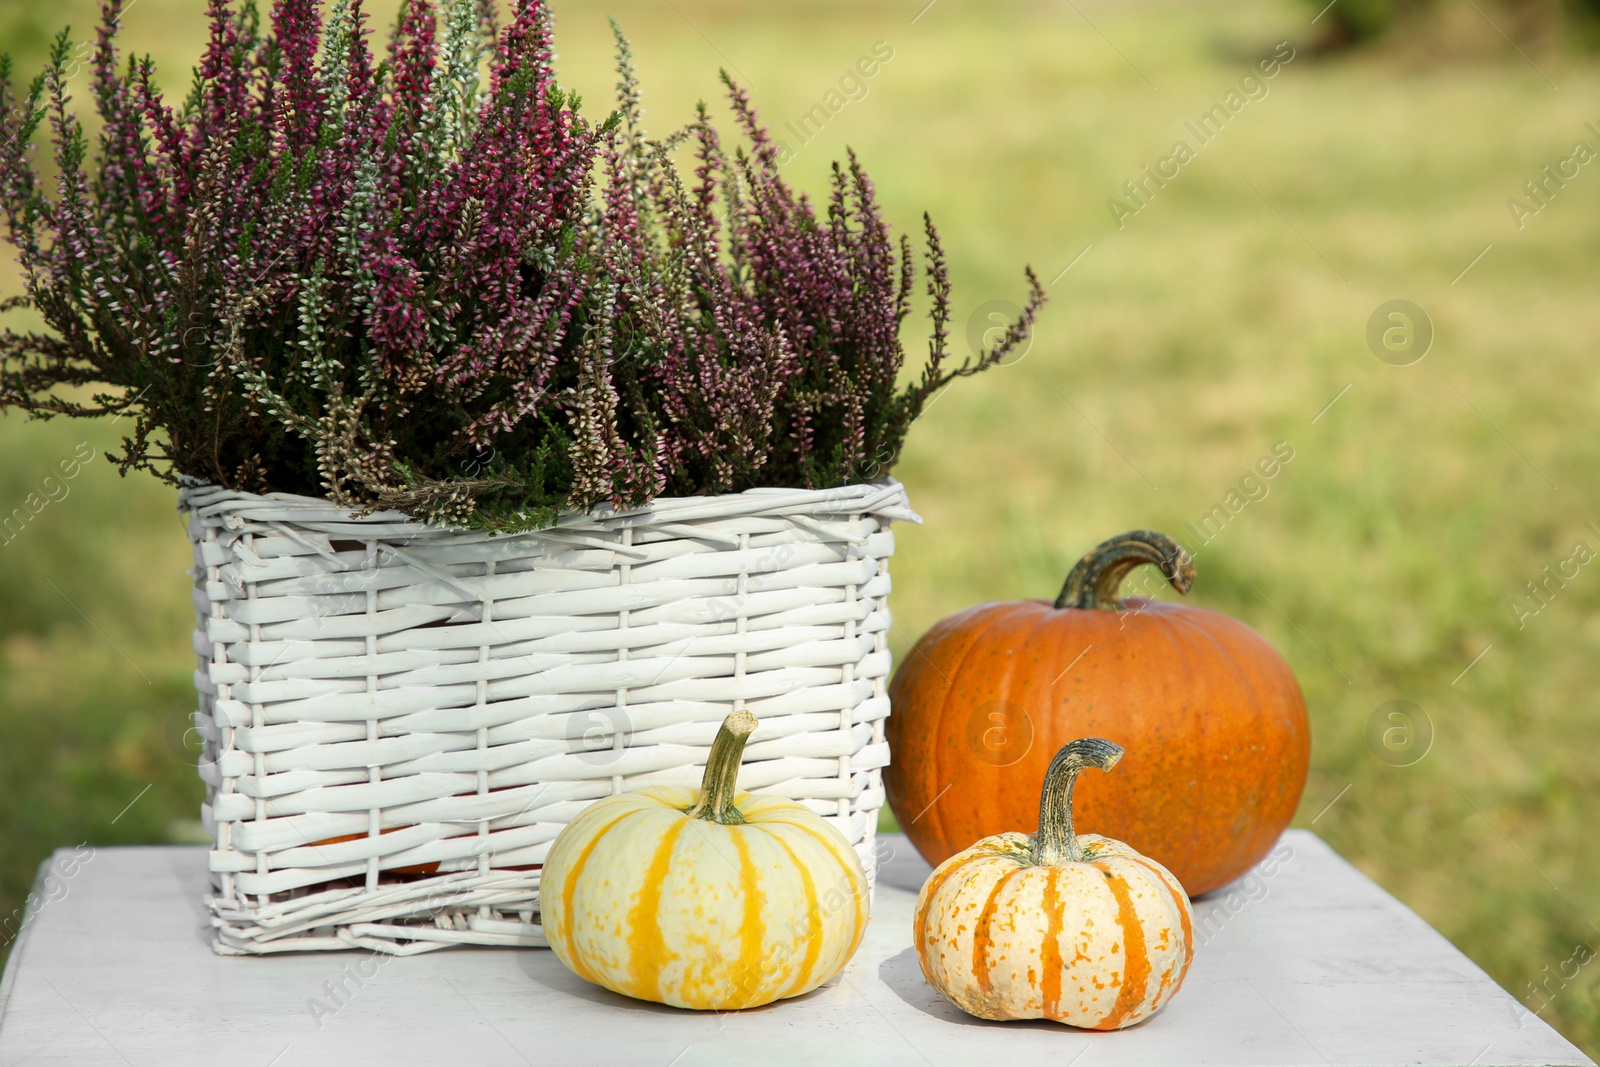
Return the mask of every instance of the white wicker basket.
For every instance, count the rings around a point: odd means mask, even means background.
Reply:
[[[550,530],[503,536],[439,529],[387,512],[360,518],[324,500],[190,487],[180,494],[195,549],[197,727],[204,739],[205,823],[213,838],[211,907],[218,951],[230,955],[357,947],[407,955],[457,944],[542,946],[538,917],[539,866],[558,831],[593,799],[653,783],[697,784],[713,736],[729,711],[748,707],[762,722],[746,753],[740,787],[796,799],[829,819],[857,847],[871,879],[886,746],[889,521],[914,520],[900,484],[891,482],[821,491],[760,489],[730,496],[663,499],[641,510],[565,516]]]

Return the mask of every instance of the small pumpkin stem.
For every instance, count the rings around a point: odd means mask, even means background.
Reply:
[[[1172,538],[1156,531],[1138,530],[1121,534],[1102,542],[1083,557],[1071,571],[1054,606],[1058,609],[1120,610],[1118,591],[1130,571],[1144,564],[1157,564],[1172,587],[1182,594],[1188,594],[1195,577],[1195,567],[1188,553]]]
[[[722,824],[743,824],[745,819],[734,803],[742,754],[749,736],[757,727],[757,718],[747,710],[741,710],[726,717],[714,739],[703,776],[699,801],[685,813],[690,817],[704,819]]]
[[[1125,750],[1120,745],[1098,738],[1085,738],[1068,743],[1055,755],[1046,773],[1040,801],[1039,828],[1034,840],[1032,861],[1038,866],[1053,866],[1083,860],[1083,852],[1074,830],[1072,800],[1075,783],[1080,772],[1091,766],[1107,772],[1116,765]]]

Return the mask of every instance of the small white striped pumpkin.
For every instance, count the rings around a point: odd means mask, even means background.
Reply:
[[[1134,1025],[1154,1014],[1177,992],[1188,970],[1193,950],[1192,915],[1186,894],[1172,873],[1123,843],[1096,835],[1075,836],[1071,820],[1071,792],[1077,773],[1091,765],[1107,771],[1121,757],[1121,747],[1098,739],[1084,739],[1065,746],[1055,757],[1046,776],[1038,834],[1006,833],[986,838],[941,864],[921,889],[914,916],[914,944],[926,979],[968,1014],[995,1020],[1046,1018],[1078,1027],[1108,1030]]]
[[[868,889],[859,857],[844,836],[808,809],[785,799],[734,792],[743,744],[757,722],[747,711],[728,716],[712,746],[702,789],[653,787],[596,801],[563,830],[551,847],[541,877],[541,919],[547,940],[559,959],[580,977],[627,996],[687,1008],[725,1010],[753,1007],[806,993],[839,974],[856,950],[868,919]]]

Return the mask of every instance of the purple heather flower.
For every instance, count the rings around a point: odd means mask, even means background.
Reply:
[[[239,489],[319,493],[359,507],[395,507],[427,519],[505,529],[546,522],[559,510],[767,485],[828,486],[879,476],[931,394],[951,379],[993,365],[1024,337],[1044,296],[1036,281],[1025,312],[997,348],[953,369],[945,368],[950,286],[935,231],[927,224],[934,329],[928,364],[911,388],[895,387],[904,357],[898,340],[916,271],[907,242],[894,243],[857,159],[837,168],[824,206],[794,192],[778,174],[776,146],[742,87],[728,80],[729,103],[747,146],[728,155],[703,106],[687,128],[661,141],[644,135],[630,53],[619,32],[618,113],[596,126],[554,82],[550,14],[542,0],[520,0],[502,29],[492,0],[408,0],[379,66],[361,0],[273,0],[265,27],[253,0],[208,0],[209,37],[192,94],[176,107],[155,90],[149,61],[121,63],[116,44],[125,0],[104,0],[93,60],[93,99],[102,121],[94,153],[67,100],[70,41],[60,37],[43,78],[21,93],[0,61],[0,212],[24,273],[26,298],[49,327],[45,333],[0,331],[0,403],[44,415],[132,414],[121,467],[205,478]],[[41,130],[54,147],[54,178],[41,180],[31,158]],[[77,401],[59,385],[97,385],[94,401]],[[694,158],[682,173],[672,152],[687,139]]]

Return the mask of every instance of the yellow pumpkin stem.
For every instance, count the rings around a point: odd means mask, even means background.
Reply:
[[[746,820],[734,804],[737,787],[737,777],[747,739],[757,726],[757,718],[748,711],[742,710],[726,716],[713,742],[704,773],[699,801],[685,813],[689,816],[724,824],[742,824]]]
[[[1057,752],[1047,770],[1041,795],[1038,831],[1034,839],[1032,862],[1040,866],[1054,866],[1083,860],[1083,852],[1074,830],[1072,799],[1076,780],[1081,771],[1091,766],[1107,772],[1120,760],[1124,750],[1120,745],[1098,738],[1086,738],[1071,742]]]
[[[1054,605],[1058,609],[1119,610],[1118,594],[1121,584],[1132,570],[1144,564],[1157,564],[1169,582],[1180,594],[1188,594],[1195,577],[1195,568],[1192,560],[1182,546],[1165,534],[1148,530],[1137,530],[1121,534],[1102,542],[1083,557],[1069,575]]]

